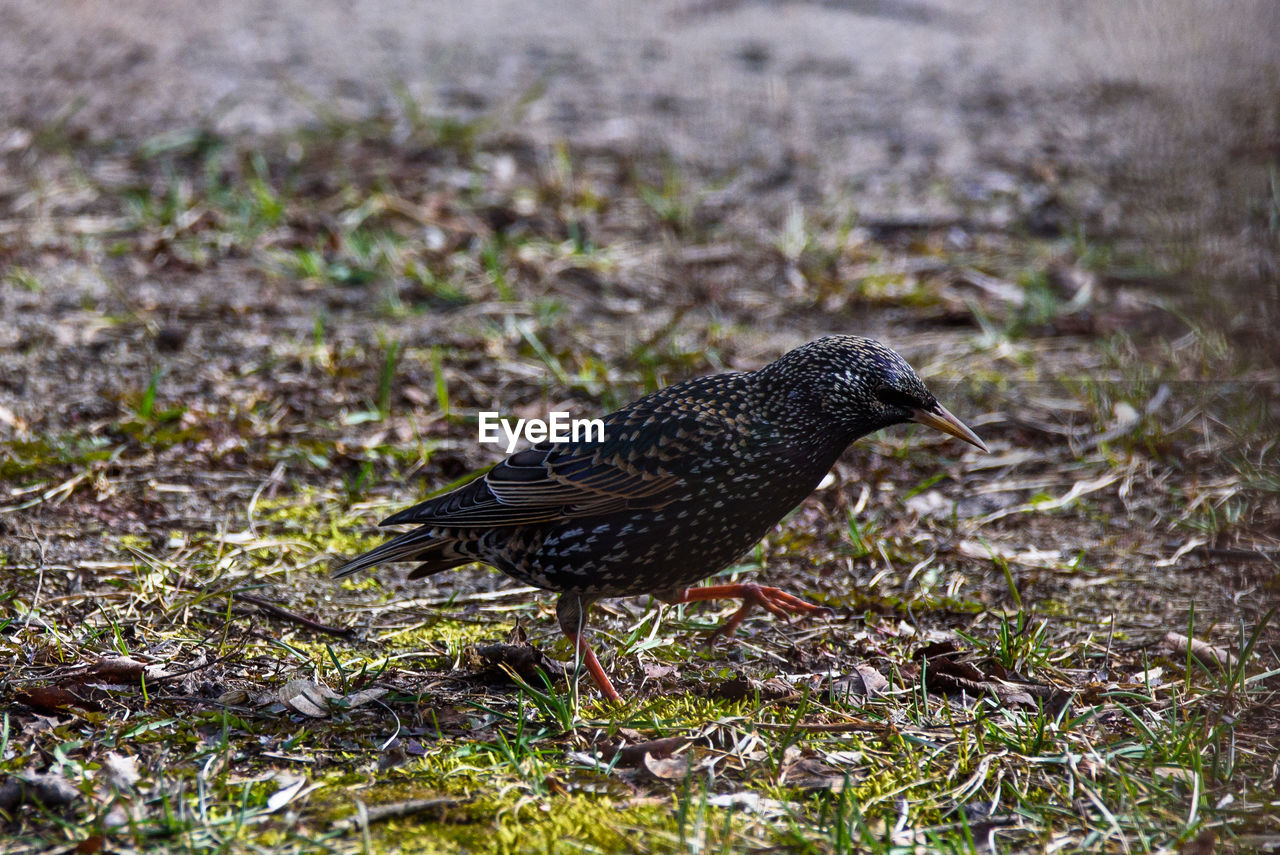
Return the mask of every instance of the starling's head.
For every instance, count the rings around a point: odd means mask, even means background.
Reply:
[[[855,336],[829,336],[796,348],[760,372],[772,389],[785,395],[788,409],[836,426],[853,439],[894,424],[915,421],[966,441],[985,451],[987,447],[972,431],[941,405],[903,358],[893,350],[874,340]]]

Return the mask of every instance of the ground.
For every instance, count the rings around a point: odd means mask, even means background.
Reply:
[[[1183,3],[1159,26],[1093,3],[1068,16],[951,4],[673,4],[651,17],[612,6],[526,21],[501,3],[421,21],[390,3],[361,18],[275,6],[251,26],[235,10],[159,20],[147,2],[121,5],[110,40],[90,38],[95,22],[6,3],[0,93],[11,122],[0,145],[0,509],[0,812],[6,852],[58,850],[785,851],[1254,851],[1280,847],[1280,635],[1278,631],[1280,356],[1277,347],[1276,63],[1258,36],[1276,21],[1270,5],[1238,2],[1211,27]],[[393,568],[334,584],[328,574],[341,559],[378,542],[377,520],[494,462],[498,452],[476,442],[476,413],[598,415],[660,385],[706,372],[757,368],[796,344],[835,331],[888,340],[992,449],[990,456],[924,431],[890,429],[853,446],[825,485],[721,577],[777,584],[832,608],[830,618],[791,623],[753,616],[733,640],[705,641],[733,603],[662,608],[644,599],[606,601],[593,612],[594,639],[628,704],[604,706],[554,628],[553,599],[478,566],[412,584]],[[367,61],[341,66],[343,44]]]

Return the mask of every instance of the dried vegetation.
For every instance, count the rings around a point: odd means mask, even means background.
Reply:
[[[331,122],[279,138],[233,142],[196,129],[136,145],[88,143],[51,128],[4,142],[0,356],[0,813],[6,852],[193,849],[227,851],[973,851],[1254,851],[1280,842],[1280,649],[1272,607],[1280,598],[1280,473],[1275,465],[1280,373],[1244,297],[1225,306],[1182,260],[1118,250],[1103,236],[1030,228],[1017,215],[944,223],[868,221],[848,197],[781,205],[752,174],[709,174],[658,159],[533,147],[492,124],[431,118],[410,110],[365,123]],[[704,633],[731,609],[615,600],[601,608],[597,633],[628,706],[608,710],[574,674],[545,597],[479,567],[411,586],[393,572],[331,584],[334,559],[373,544],[378,518],[493,461],[496,452],[475,443],[475,412],[596,414],[657,386],[706,371],[756,367],[796,343],[836,330],[890,339],[994,449],[988,458],[906,429],[875,436],[852,449],[824,486],[735,568],[830,605],[832,619],[791,625],[756,616],[732,643],[706,648]]]

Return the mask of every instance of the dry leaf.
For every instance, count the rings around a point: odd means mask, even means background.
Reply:
[[[843,788],[846,776],[837,770],[832,768],[817,758],[804,758],[785,764],[778,783],[792,788],[814,790],[827,789],[837,793]]]
[[[733,701],[753,699],[758,695],[761,701],[773,701],[794,697],[797,693],[795,687],[785,680],[774,678],[762,681],[740,675],[720,682],[707,689],[707,697]]]
[[[564,676],[567,672],[565,666],[546,657],[539,649],[527,644],[492,644],[469,648],[469,653],[479,666],[487,668],[493,673],[501,674],[505,681],[509,681],[507,669],[514,672],[522,679],[534,686],[541,686],[543,682],[542,673],[552,677]]]
[[[1047,698],[1054,704],[1065,703],[1059,699],[1060,691],[1053,686],[1022,681],[1010,681],[1005,678],[1013,675],[996,662],[989,660],[978,662],[970,661],[954,642],[947,641],[926,645],[915,652],[912,658],[924,661],[926,687],[930,690],[946,694],[961,693],[976,697],[988,694],[995,695],[1005,706],[1018,705],[1036,706],[1035,697]],[[978,665],[985,667],[989,673],[983,671]]]
[[[84,673],[75,678],[80,682],[99,682],[133,684],[143,679],[154,680],[170,675],[161,664],[147,664],[128,657],[103,658],[95,663]]]
[[[428,408],[434,406],[435,402],[434,397],[427,394],[417,387],[412,385],[404,385],[399,388],[399,393],[409,401],[419,407]]]
[[[308,679],[295,679],[281,686],[277,693],[278,698],[286,707],[309,717],[320,718],[329,716],[328,700],[339,696],[333,691]]]
[[[1136,672],[1130,676],[1129,682],[1155,687],[1162,684],[1163,667],[1158,666],[1140,672]]]
[[[38,711],[52,714],[65,713],[68,707],[77,707],[88,710],[100,710],[101,706],[95,702],[82,699],[68,690],[54,686],[39,686],[15,692],[14,699]]]
[[[971,540],[963,540],[955,547],[958,553],[967,557],[984,560],[997,559],[1030,567],[1038,567],[1051,569],[1060,568],[1067,559],[1061,549],[1038,549],[1034,547],[1019,549],[988,542]]]
[[[1213,829],[1205,829],[1198,834],[1196,838],[1184,844],[1179,851],[1181,855],[1213,855],[1216,851],[1217,835]]]
[[[858,664],[853,672],[833,679],[824,693],[824,699],[830,703],[839,702],[848,703],[873,698],[883,693],[889,685],[889,681],[870,665]]]
[[[641,666],[646,679],[660,679],[671,676],[677,672],[677,667],[670,665],[662,665],[651,663],[646,663]]]
[[[403,744],[400,739],[394,739],[380,754],[378,760],[378,770],[382,772],[400,765],[408,761],[408,757]]]
[[[668,757],[655,757],[651,754],[645,754],[643,760],[644,768],[656,778],[668,780],[684,780],[688,775],[690,768],[690,759],[688,754],[673,755]]]
[[[81,841],[74,847],[73,851],[82,855],[91,855],[101,851],[103,847],[104,839],[102,835],[96,834],[88,837]]]
[[[953,501],[947,498],[942,492],[935,490],[930,490],[907,499],[905,503],[906,507],[918,516],[925,517],[934,517],[943,516],[949,513],[954,505]]]
[[[653,740],[645,740],[629,745],[620,742],[611,746],[600,747],[600,756],[607,762],[613,761],[616,756],[618,766],[623,767],[637,766],[643,763],[647,757],[665,758],[691,741],[689,736],[679,736]],[[632,737],[638,737],[637,733]]]
[[[1189,649],[1192,655],[1203,662],[1218,665],[1224,667],[1232,667],[1235,658],[1230,651],[1220,647],[1170,631],[1165,635],[1165,645],[1175,652],[1186,653]]]
[[[352,709],[362,706],[375,700],[387,694],[388,690],[384,688],[371,688],[349,694],[338,699],[338,703]]]
[[[217,701],[219,704],[232,705],[238,705],[243,704],[249,700],[249,693],[242,689],[230,689],[218,696]]]
[[[51,773],[24,773],[12,776],[0,786],[0,810],[12,813],[14,809],[25,803],[39,804],[46,808],[54,809],[66,807],[80,800],[83,796],[66,778],[59,774]]]
[[[1179,766],[1162,765],[1154,767],[1152,771],[1156,775],[1162,778],[1170,780],[1175,780],[1190,784],[1196,780],[1198,776],[1194,770]]]

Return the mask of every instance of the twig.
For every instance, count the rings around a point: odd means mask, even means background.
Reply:
[[[462,799],[447,797],[435,797],[437,798],[419,799],[367,807],[361,812],[364,816],[347,818],[336,823],[337,828],[347,829],[363,823],[370,823],[405,817],[427,812],[437,813],[442,820],[449,810],[461,807],[470,803],[470,799]]]
[[[321,633],[344,638],[353,638],[356,634],[354,629],[334,626],[322,623],[285,609],[275,604],[251,595],[236,592],[231,595],[234,600],[254,605],[274,616],[303,626]]]
[[[32,536],[38,547],[39,551],[38,572],[36,589],[26,613],[25,625],[29,627],[32,619],[32,615],[36,612],[43,585],[46,560],[46,550],[44,541],[41,539],[34,526],[31,527]]]
[[[1170,630],[1165,636],[1165,644],[1174,651],[1180,653],[1190,652],[1194,656],[1203,662],[1215,664],[1222,667],[1232,667],[1235,663],[1235,658],[1230,651]]]
[[[153,686],[177,679],[199,671],[205,670],[213,666],[226,661],[241,651],[235,650],[209,660],[204,663],[174,672],[169,672],[153,678],[149,678],[148,683]]]
[[[1210,558],[1226,561],[1272,563],[1280,562],[1280,551],[1276,550],[1227,548],[1216,548],[1200,545],[1193,550],[1198,554],[1203,554]]]
[[[868,721],[856,721],[852,722],[824,723],[801,723],[795,724],[756,722],[752,726],[762,730],[771,731],[789,731],[809,733],[832,733],[865,732],[880,734],[895,734],[899,732],[897,728],[887,724]]]

